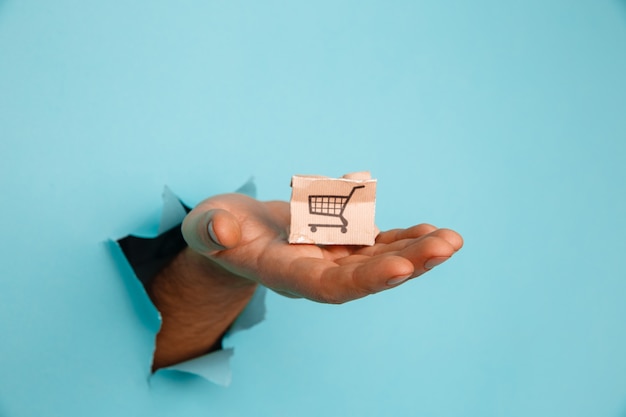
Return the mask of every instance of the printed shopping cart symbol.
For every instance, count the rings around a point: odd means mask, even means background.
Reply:
[[[343,215],[343,214],[348,203],[356,189],[365,188],[364,184],[359,186],[354,186],[348,196],[328,195],[311,195],[308,197],[309,203],[309,214],[338,217],[342,224],[326,224],[312,223],[308,224],[312,233],[316,233],[318,227],[336,227],[340,228],[342,233],[346,233],[347,231],[348,220]]]

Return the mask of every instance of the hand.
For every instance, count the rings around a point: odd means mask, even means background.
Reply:
[[[374,246],[337,246],[291,245],[287,241],[290,218],[289,204],[285,202],[263,202],[238,194],[227,194],[213,197],[202,202],[187,215],[182,226],[183,235],[189,246],[155,277],[149,288],[150,297],[162,315],[162,325],[157,337],[153,365],[153,370],[190,359],[219,348],[222,336],[248,303],[258,283],[288,297],[302,297],[323,303],[343,303],[394,287],[411,278],[417,277],[446,260],[462,247],[462,237],[454,231],[424,224],[405,229],[396,229],[380,233]]]
[[[463,246],[463,240],[459,234],[449,229],[438,229],[432,225],[422,224],[406,229],[395,229],[380,233],[374,246],[326,246],[291,244],[287,242],[290,219],[289,204],[281,201],[261,202],[241,194],[226,194],[210,198],[202,202],[190,212],[183,223],[182,230],[186,241],[204,263],[210,275],[231,276],[233,280],[241,278],[259,283],[281,294],[291,297],[301,297],[324,303],[343,303],[394,287],[407,280],[419,276],[448,259]]]

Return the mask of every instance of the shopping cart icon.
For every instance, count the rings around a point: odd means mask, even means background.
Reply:
[[[354,186],[351,191],[347,196],[329,195],[311,195],[308,197],[309,205],[309,213],[315,215],[338,217],[342,224],[328,224],[312,223],[308,224],[312,233],[316,233],[318,227],[340,228],[342,233],[346,233],[347,231],[348,220],[343,215],[346,207],[356,189],[365,188],[364,184],[358,186]]]

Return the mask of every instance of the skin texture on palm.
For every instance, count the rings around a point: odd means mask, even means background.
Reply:
[[[422,224],[405,229],[395,229],[379,233],[374,246],[338,246],[294,245],[287,242],[290,220],[289,203],[280,201],[262,202],[240,194],[225,194],[204,200],[186,216],[182,226],[182,232],[189,246],[155,279],[149,293],[163,317],[163,325],[158,335],[154,364],[155,369],[200,355],[216,348],[222,335],[250,299],[258,283],[286,296],[302,298],[324,303],[343,303],[395,287],[426,272],[449,258],[463,246],[463,240],[459,234],[449,229],[438,229],[432,225]]]

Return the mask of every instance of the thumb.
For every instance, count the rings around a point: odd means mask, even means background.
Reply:
[[[217,251],[233,248],[241,241],[241,229],[239,223],[233,214],[223,209],[216,209],[204,210],[197,208],[190,212],[184,220],[182,226],[182,233],[185,240],[190,247],[198,252],[206,255],[210,255]]]

